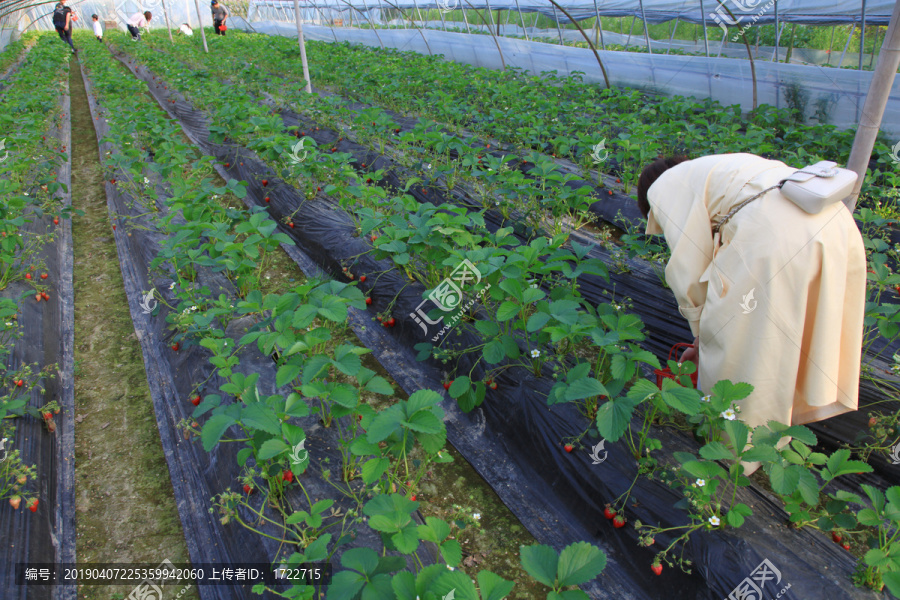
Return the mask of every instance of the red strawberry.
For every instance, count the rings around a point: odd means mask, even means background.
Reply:
[[[270,202],[270,197],[266,196],[265,198],[265,202]]]
[[[321,192],[321,187],[317,187],[317,192]]]
[[[495,382],[491,382],[489,385],[489,386],[492,390],[496,390],[498,388],[498,384]]]
[[[38,292],[35,296],[36,301],[40,302],[42,298],[42,295],[39,293]]]
[[[19,508],[21,501],[21,497],[17,495],[13,495],[15,496],[10,497],[9,502],[13,509],[16,510]]]
[[[361,166],[363,168],[365,168],[366,167],[366,163],[362,163]]]
[[[180,343],[178,342],[177,342],[173,344],[172,345],[171,347],[173,351],[178,351],[180,347]]]
[[[378,238],[378,236],[374,234],[372,234],[370,238],[371,241],[373,242],[377,240]]]
[[[58,225],[59,224],[59,220],[58,218],[54,218],[53,221],[55,225]]]
[[[384,321],[383,320],[383,319],[380,315],[375,318],[380,322]]]
[[[608,193],[608,195],[612,196],[613,195],[613,191],[611,190],[609,190]]]
[[[386,321],[387,325],[390,327],[394,327],[396,321],[395,318],[392,317]]]
[[[288,469],[283,471],[282,480],[288,482],[288,483],[292,482],[294,475],[290,469]]]
[[[616,181],[616,183],[621,183],[621,179],[619,178],[617,178]]]
[[[371,178],[367,178],[366,183],[372,183],[373,180]]]
[[[44,292],[41,292],[41,296],[42,296],[44,300],[49,300],[50,297],[48,293]]]
[[[116,229],[116,225],[114,224],[113,223],[112,227],[115,232]]]
[[[110,180],[110,183],[114,185],[115,185],[117,180],[114,178]]]
[[[21,379],[19,379],[15,382],[18,387],[22,387],[24,385],[24,381]]]
[[[50,412],[44,412],[42,415],[44,419],[48,421],[51,419],[52,419],[52,413]]]
[[[288,225],[292,228],[294,228],[294,224],[293,222],[289,222]]]
[[[877,418],[875,417],[871,417],[868,422],[868,426],[871,428],[875,426],[877,423]]]
[[[566,444],[564,447],[564,448],[567,453],[571,453],[573,451],[574,447],[572,444]]]
[[[33,513],[36,512],[38,507],[39,501],[38,499],[34,499],[32,503],[28,507]]]
[[[268,181],[267,179],[263,179],[261,183],[262,183],[263,187],[266,187],[268,185]]]
[[[365,275],[361,275],[359,279],[360,282],[365,282],[367,278],[367,276]]]
[[[445,390],[449,390],[454,380],[450,380],[452,381],[446,382],[443,385],[443,386]]]
[[[400,128],[396,128],[398,129],[395,129],[395,133],[400,133],[401,129]]]
[[[227,162],[223,165],[227,168],[230,167],[230,163],[227,163]]]
[[[417,495],[415,494],[413,494],[410,499],[413,501],[416,501],[417,497]]]
[[[844,542],[842,545],[843,548],[848,551],[851,549],[850,543],[848,542]]]
[[[365,301],[366,305],[371,305],[372,303],[373,302],[371,297],[366,297]]]
[[[26,273],[25,277],[27,280],[31,280],[32,278],[32,277],[30,273]]]
[[[41,279],[46,279],[48,278],[48,274],[46,273],[42,273],[41,275]]]
[[[842,537],[840,533],[836,532],[832,532],[832,538],[835,543],[840,543],[842,539]]]
[[[191,402],[194,406],[198,406],[199,405],[201,401],[201,397],[200,395],[196,395],[191,401]]]
[[[661,564],[659,563],[655,563],[651,565],[651,570],[654,574],[658,576],[661,575],[663,568]]]
[[[625,526],[626,522],[625,518],[620,515],[617,515],[613,520],[613,524],[615,528],[621,528]]]
[[[243,487],[243,489],[244,493],[248,495],[252,493],[253,492],[253,488],[250,485],[246,484]]]

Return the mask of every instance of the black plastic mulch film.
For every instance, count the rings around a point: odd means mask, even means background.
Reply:
[[[218,514],[209,514],[210,498],[220,492],[238,489],[237,444],[219,444],[208,454],[197,440],[186,441],[176,426],[179,421],[190,418],[194,408],[188,400],[197,383],[209,379],[201,390],[202,394],[217,392],[223,381],[208,361],[209,351],[197,345],[186,345],[176,352],[171,347],[172,332],[166,326],[164,309],[154,316],[141,309],[142,296],[153,287],[170,305],[175,303],[169,288],[172,277],[151,279],[149,266],[159,250],[163,235],[135,200],[107,181],[106,188],[109,211],[116,228],[114,234],[130,310],[142,351],[162,443],[174,489],[175,498],[192,562],[227,564],[284,560],[296,549],[278,542],[283,533],[275,527],[256,527],[277,539],[263,537],[234,523],[221,525]],[[315,415],[297,420],[306,433],[311,460],[309,470],[298,476],[313,502],[330,497],[335,500],[335,508],[345,511],[356,506],[322,477],[323,458],[340,465],[341,458],[335,428],[323,428]],[[271,357],[261,355],[253,345],[243,349],[236,370],[246,374],[259,373],[259,393],[266,395],[291,393],[290,385],[275,389],[276,365]],[[216,599],[259,598],[246,586],[198,586],[203,600]],[[355,540],[342,547],[335,555],[337,561],[346,549],[357,546],[382,549],[379,535],[368,528],[357,528],[351,533]],[[232,298],[236,297],[232,285],[221,275],[199,268],[199,283]],[[109,130],[102,108],[92,96],[90,77],[82,72],[95,124],[98,140],[102,140]],[[305,498],[295,485],[286,492],[287,502],[297,510],[310,509]],[[229,324],[225,334],[238,340],[251,322],[244,317]],[[418,551],[422,564],[433,564],[436,548],[426,543]],[[250,497],[256,509],[260,509],[265,497],[261,494]],[[112,144],[100,143],[101,160]],[[164,214],[167,208],[161,201],[156,208]],[[144,174],[149,178],[156,178],[148,169]],[[251,514],[242,515],[246,521],[252,521]]]
[[[5,450],[19,449],[23,463],[37,466],[37,478],[26,483],[26,491],[35,493],[39,501],[38,510],[33,513],[22,504],[19,510],[0,510],[0,540],[4,541],[0,555],[0,599],[11,600],[75,599],[75,586],[17,586],[13,576],[17,563],[71,563],[75,561],[74,418],[73,348],[74,340],[74,297],[72,275],[73,260],[71,219],[64,218],[55,226],[50,215],[32,216],[22,229],[26,235],[46,235],[56,231],[56,238],[43,246],[41,253],[49,278],[49,301],[36,302],[31,287],[22,282],[15,282],[2,291],[2,296],[20,300],[18,322],[23,335],[15,344],[8,360],[12,369],[29,363],[38,371],[49,365],[58,365],[51,378],[42,378],[44,394],[37,388],[31,391],[30,407],[38,407],[53,399],[58,402],[62,411],[53,417],[57,427],[52,434],[42,420],[27,416],[15,419],[16,429],[12,447]],[[71,148],[70,103],[67,90],[59,99],[62,117],[61,127],[47,132],[48,138],[55,138],[61,146]],[[57,180],[69,191],[71,182],[71,160],[67,159],[57,170]],[[13,82],[15,73],[28,57],[27,50],[18,63],[8,70],[6,83]],[[62,191],[57,194],[66,207],[71,203],[71,193]]]
[[[756,487],[740,491],[737,498],[754,508],[754,515],[737,533],[709,532],[694,534],[686,551],[696,565],[692,576],[669,571],[664,579],[648,576],[653,553],[636,545],[632,528],[616,533],[601,515],[603,505],[629,486],[634,470],[633,458],[613,444],[603,465],[596,468],[581,454],[564,455],[559,449],[559,439],[578,433],[574,425],[581,418],[572,406],[561,405],[548,410],[545,399],[549,387],[548,378],[537,378],[520,371],[498,378],[503,394],[491,394],[482,406],[469,414],[462,413],[451,400],[446,401],[448,438],[539,540],[558,548],[582,539],[598,544],[608,553],[610,564],[600,577],[584,588],[595,598],[655,598],[676,596],[684,598],[724,598],[766,558],[783,572],[783,581],[792,585],[781,598],[809,598],[835,595],[850,598],[874,598],[876,594],[854,588],[850,580],[855,560],[832,543],[809,531],[788,532],[780,502]],[[130,60],[123,61],[148,87],[166,111],[178,118],[188,135],[203,151],[232,166],[218,169],[228,177],[250,182],[246,203],[262,205],[262,196],[269,196],[268,211],[278,220],[291,213],[296,228],[280,227],[307,257],[332,274],[339,274],[343,264],[354,264],[354,271],[369,273],[384,271],[386,266],[364,254],[369,247],[354,235],[354,223],[331,203],[318,199],[304,202],[296,190],[278,180],[251,152],[233,145],[208,142],[208,119],[174,90],[163,88],[150,71]],[[409,319],[400,319],[389,335],[364,316],[353,320],[369,326],[356,332],[407,393],[423,388],[440,389],[442,372],[430,363],[416,363],[412,346],[422,341],[421,330]],[[667,525],[683,524],[683,515],[671,508],[680,497],[668,488],[642,479],[634,491],[639,506],[628,506],[629,520]],[[372,295],[376,305],[384,306],[406,283],[398,273],[390,271],[380,276]],[[394,313],[407,316],[421,300],[421,286],[401,292]],[[696,449],[696,444],[665,431],[657,432],[667,449]],[[461,342],[475,341],[470,332],[462,332]],[[265,190],[257,180],[265,177],[271,182]]]

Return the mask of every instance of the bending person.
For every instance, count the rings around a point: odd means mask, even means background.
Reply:
[[[211,0],[211,9],[213,20],[215,34],[224,36],[227,28],[225,23],[228,16],[228,12],[226,8],[219,3],[218,0]]]
[[[139,41],[141,36],[140,28],[144,28],[149,27],[149,23],[152,18],[151,12],[147,11],[143,13],[135,13],[129,20],[127,24],[127,28],[132,37],[132,41]]]
[[[787,424],[806,424],[857,409],[866,291],[866,257],[861,235],[846,205],[836,200],[816,214],[807,213],[773,187],[798,170],[751,154],[724,154],[689,160],[682,158],[660,159],[645,168],[638,182],[638,206],[648,220],[646,234],[663,234],[672,252],[665,276],[693,333],[695,346],[680,359],[699,361],[699,388],[708,392],[717,381],[747,382],[755,387],[751,395],[739,403],[741,420],[752,428],[773,420]],[[716,234],[712,229],[737,206],[755,196],[759,196],[738,209]]]

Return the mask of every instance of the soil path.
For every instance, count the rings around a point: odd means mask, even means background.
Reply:
[[[102,166],[99,159],[96,136],[80,71],[73,58],[70,70],[72,141],[72,206],[85,211],[85,216],[74,219],[75,356],[77,557],[80,563],[117,562],[160,564],[166,558],[174,563],[189,562],[183,531],[173,499],[172,487],[157,427],[141,354],[128,307],[106,203]],[[77,597],[92,600],[109,600],[128,596],[133,586],[120,589],[114,586],[80,586]],[[180,600],[198,599],[195,586],[180,596]],[[167,596],[181,591],[167,588]]]

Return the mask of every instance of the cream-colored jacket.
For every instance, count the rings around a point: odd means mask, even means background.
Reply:
[[[695,336],[699,336],[699,388],[708,391],[720,379],[753,384],[754,392],[740,403],[740,418],[753,428],[772,420],[788,424],[801,424],[825,419],[857,408],[866,284],[866,258],[861,234],[845,205],[838,201],[814,215],[807,214],[775,189],[745,206],[722,228],[720,245],[716,250],[711,229],[732,207],[784,179],[797,169],[750,154],[727,154],[698,158],[668,169],[648,190],[650,209],[647,234],[664,234],[672,253],[665,276]]]

